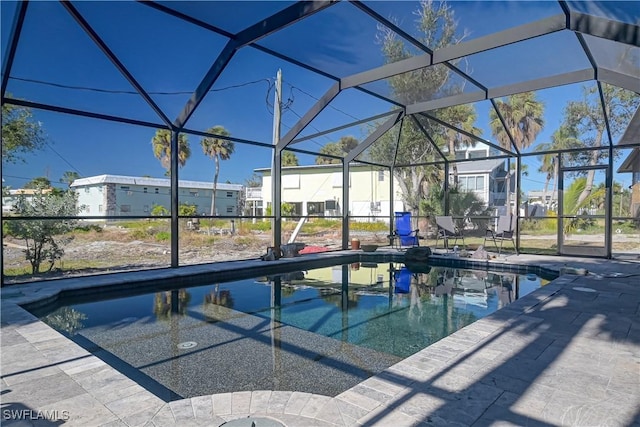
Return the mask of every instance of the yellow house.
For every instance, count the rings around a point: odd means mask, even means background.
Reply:
[[[282,167],[282,201],[293,206],[293,216],[340,216],[344,211],[342,188],[343,184],[342,165],[336,164],[296,166]],[[394,205],[392,211],[390,204],[391,181],[389,172],[370,165],[354,164],[350,166],[349,188],[358,188],[357,192],[351,191],[348,209],[349,213],[353,220],[367,221],[373,217],[382,221],[388,222],[393,212],[404,210],[400,189],[394,179]],[[262,202],[262,206],[270,206],[272,198],[272,189],[271,170],[267,168],[255,170],[262,175],[262,185],[260,195]]]

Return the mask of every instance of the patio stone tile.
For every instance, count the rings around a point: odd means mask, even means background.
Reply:
[[[84,389],[63,373],[58,374],[47,376],[42,378],[37,381],[28,381],[14,387],[9,387],[10,391],[3,395],[2,402],[18,402],[29,407],[34,408],[43,406],[87,393]]]
[[[191,399],[184,399],[180,400],[169,402],[169,406],[171,410],[176,421],[195,419],[195,414]]]
[[[145,425],[152,421],[165,406],[169,407],[166,403],[161,409],[154,407],[149,407],[138,412],[132,414],[125,417],[122,417],[122,421],[126,423],[127,426],[134,427],[140,427]],[[175,420],[171,419],[171,424]]]
[[[383,394],[367,387],[363,386],[357,386],[342,393],[335,398],[341,400],[342,400],[368,410],[372,410],[385,402],[390,400],[391,396]]]
[[[361,418],[357,420],[358,425],[377,427],[396,426],[401,426],[412,427],[421,425],[420,421],[408,415],[398,411],[394,411],[387,407],[383,406],[370,412]]]
[[[111,412],[98,401],[87,393],[85,393],[66,399],[57,401],[48,405],[41,406],[36,409],[46,411],[67,411],[69,418],[64,421],[64,426],[73,426],[84,427],[92,425],[99,425],[103,423],[117,420],[117,416]]]
[[[370,410],[364,408],[344,400],[338,399],[333,399],[332,402],[336,405],[340,412],[343,418],[349,418],[354,420],[358,420],[367,414]]]
[[[609,382],[608,377],[568,368],[561,368],[550,373],[543,373],[536,380],[538,384],[545,385],[556,389],[560,391],[564,391],[588,398],[602,398],[605,394],[606,389]]]
[[[376,376],[371,377],[359,384],[374,390],[390,396],[394,396],[401,393],[406,390],[406,386],[407,380],[403,378],[402,385],[395,382],[395,377],[391,377],[384,372]]]
[[[212,396],[208,395],[191,398],[191,403],[193,407],[194,417],[200,419],[211,419],[213,416],[213,405]]]
[[[88,390],[95,398],[104,404],[130,396],[145,391],[144,388],[134,383],[131,386],[132,381],[122,380],[123,381],[118,381],[101,388]]]
[[[3,327],[0,331],[0,346],[4,349],[8,348],[8,347],[20,344],[27,344],[28,342],[22,335],[17,332],[15,328]]]
[[[235,414],[246,413],[250,413],[251,401],[251,391],[244,391],[242,392],[234,392],[230,394],[232,399],[231,404],[232,413]],[[215,406],[215,399],[214,404]]]
[[[146,391],[141,392],[116,400],[106,403],[105,406],[119,417],[123,418],[130,415],[148,408],[160,408],[164,403],[163,401],[145,390]]]
[[[113,420],[115,421],[108,422],[104,424],[102,424],[98,427],[130,427],[126,423],[120,420]]]
[[[19,344],[6,348],[2,347],[2,379],[10,386],[24,382],[32,381],[44,377],[63,373],[57,366],[53,365],[36,350],[35,350],[31,344]],[[29,357],[25,357],[28,353]]]
[[[322,405],[320,409],[314,417],[320,420],[328,422],[339,426],[344,425],[344,420],[339,406],[334,399],[329,399]]]
[[[291,414],[296,415],[300,414],[303,409],[310,399],[311,395],[310,393],[298,392],[293,392],[286,405],[284,409],[284,414]]]
[[[284,413],[287,404],[292,396],[293,392],[287,391],[273,391],[269,400],[267,411],[267,413]]]
[[[417,419],[423,419],[433,414],[439,408],[447,404],[447,400],[431,394],[419,393],[413,393],[399,400],[393,402],[393,404],[389,406],[402,413]]]
[[[258,390],[251,393],[250,413],[264,413],[268,410],[269,401],[272,392],[269,390]]]
[[[316,417],[323,408],[331,398],[325,396],[312,394],[309,399],[305,405],[300,412],[300,415],[307,417]]]
[[[107,366],[105,362],[94,356],[86,356],[58,364],[59,368],[69,375],[75,375],[80,373],[84,371],[96,368],[103,368]]]
[[[168,404],[164,404],[163,406],[156,410],[156,412],[150,420],[156,425],[162,426],[163,425],[170,425],[176,422],[172,412]],[[128,418],[124,418],[125,420]]]
[[[218,415],[231,414],[233,413],[232,406],[232,393],[223,393],[221,394],[217,394],[212,396],[213,404],[213,411],[214,415]]]

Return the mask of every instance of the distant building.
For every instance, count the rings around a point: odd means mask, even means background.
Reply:
[[[71,185],[78,195],[78,204],[85,207],[79,215],[96,216],[148,216],[156,205],[170,209],[170,180],[163,178],[153,178],[111,175],[104,174],[75,180]],[[209,215],[214,183],[208,182],[179,180],[179,204],[196,205],[197,215]],[[239,205],[243,195],[243,186],[239,184],[218,183],[216,194],[216,207],[217,215],[226,216],[239,216]]]
[[[2,197],[2,213],[10,213],[12,210],[19,196],[23,195],[28,202],[32,199],[35,194],[41,192],[44,194],[50,193],[53,190],[49,189],[16,189],[12,190],[8,190],[8,194]]]
[[[326,165],[292,166],[282,168],[282,202],[293,205],[294,216],[341,216],[344,209],[342,201],[342,164],[328,164]],[[350,175],[349,184],[351,188],[357,188],[359,192],[351,192],[348,209],[350,215],[356,220],[368,221],[371,217],[387,222],[393,212],[406,210],[402,198],[402,192],[397,179],[393,180],[394,207],[391,207],[390,198],[391,192],[389,171],[370,165],[355,163],[350,166]],[[504,206],[506,202],[505,181],[506,174],[504,159],[480,159],[476,157],[488,155],[488,148],[475,148],[462,152],[456,152],[456,158],[470,161],[457,163],[459,190],[473,192],[490,208]],[[252,211],[259,212],[271,204],[271,168],[262,168],[255,171],[262,176],[262,187],[246,188],[247,215],[253,215]],[[511,184],[513,189],[516,181],[512,179]],[[450,180],[454,176],[450,168]]]

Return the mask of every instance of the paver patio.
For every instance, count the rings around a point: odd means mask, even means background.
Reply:
[[[252,416],[259,427],[265,418],[289,426],[348,426],[363,425],[396,426],[433,425],[459,426],[512,425],[640,426],[640,263],[584,259],[519,255],[506,257],[495,262],[539,265],[558,270],[565,267],[588,269],[588,276],[563,275],[537,291],[464,328],[333,398],[298,392],[260,390],[194,397],[167,403],[23,310],[18,304],[50,297],[62,288],[100,287],[126,280],[173,275],[186,275],[213,269],[209,266],[184,267],[177,271],[152,271],[41,283],[2,288],[2,425],[24,426],[217,426],[231,420]],[[246,261],[214,267],[232,269],[263,265],[258,261]],[[307,259],[338,256],[340,252],[308,255]]]

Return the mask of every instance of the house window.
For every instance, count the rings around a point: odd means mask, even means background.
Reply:
[[[146,187],[144,187],[143,190],[144,193],[147,193],[148,192],[148,188]]]
[[[478,190],[484,190],[484,177],[482,176],[477,176],[476,178],[476,182],[475,189]]]
[[[85,193],[89,193],[90,192],[90,188],[87,187],[84,189]]]
[[[103,212],[103,206],[104,205],[100,204],[98,206],[98,212],[101,212],[99,213]]]
[[[233,213],[234,209],[233,210],[233,206],[227,206],[226,208],[226,212],[229,213]]]
[[[383,180],[384,182],[384,172],[385,171],[382,170],[378,171],[378,181],[382,182]]]
[[[150,212],[149,211],[149,205],[144,205],[143,210],[146,213]]]
[[[198,191],[189,191],[190,196],[197,197],[198,197]]]
[[[226,193],[226,197],[229,198],[233,197],[233,192],[229,191]]]
[[[129,191],[130,189],[130,187],[128,186],[121,186],[121,188],[120,186],[121,190],[125,191]]]
[[[125,204],[121,205],[120,206],[120,212],[123,213],[127,213],[131,212],[131,205]]]
[[[155,194],[159,194],[159,188],[155,188]]]
[[[324,202],[307,202],[307,214],[310,215],[317,215],[324,216]]]

